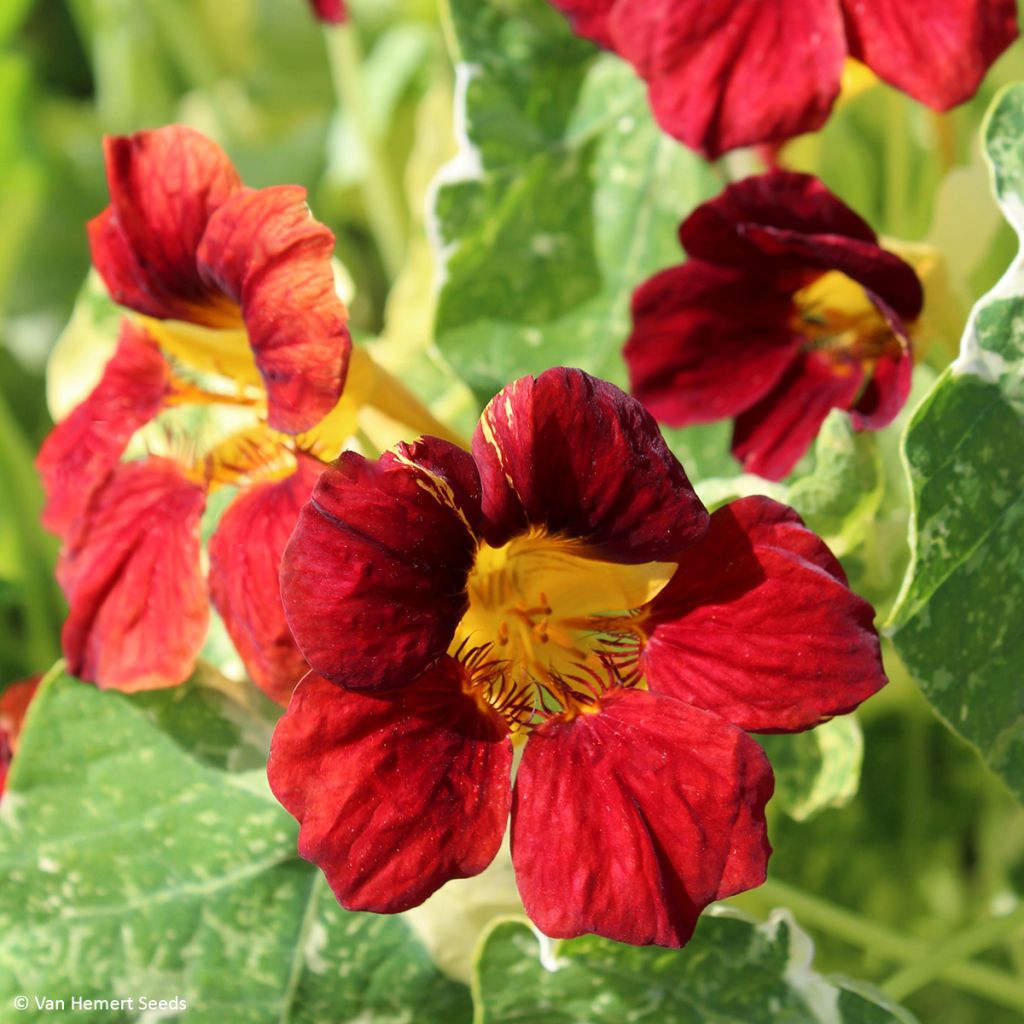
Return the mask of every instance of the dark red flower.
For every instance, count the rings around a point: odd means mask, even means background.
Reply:
[[[843,62],[849,56],[867,64],[879,77],[934,109],[945,110],[972,97],[990,65],[1017,36],[1017,8],[1014,0],[661,0],[550,0],[554,6],[567,14],[576,31],[627,59],[648,85],[651,105],[663,130],[711,157],[744,145],[777,142],[822,127],[838,94]]]
[[[16,751],[25,716],[42,678],[42,673],[37,673],[27,679],[10,684],[0,695],[0,797],[5,789],[8,772]]]
[[[636,290],[633,301],[633,332],[624,349],[633,392],[661,422],[677,427],[735,416],[733,452],[747,470],[774,480],[785,476],[809,447],[831,408],[850,410],[856,429],[881,429],[897,415],[909,393],[912,365],[909,326],[921,312],[924,292],[912,267],[880,246],[872,228],[812,176],[776,171],[732,184],[719,196],[697,208],[680,226],[680,240],[690,259],[653,277]]]
[[[340,24],[346,21],[348,16],[344,0],[309,0],[315,16],[320,20],[328,24]]]
[[[215,143],[185,126],[172,126],[104,140],[111,205],[88,225],[93,261],[115,302],[145,316],[148,328],[166,350],[186,363],[230,376],[240,384],[261,387],[271,428],[295,434],[310,428],[335,407],[344,384],[351,347],[345,307],[335,293],[332,265],[334,235],[310,215],[301,186],[278,186],[256,190],[245,188],[226,155]]]
[[[765,498],[747,498],[708,515],[645,410],[618,389],[576,370],[557,369],[513,383],[490,401],[474,437],[472,454],[431,437],[399,448],[373,463],[349,452],[321,475],[282,561],[282,595],[292,632],[315,673],[301,681],[273,739],[268,775],[276,796],[300,822],[299,852],[322,867],[338,899],[349,909],[395,912],[415,906],[448,879],[476,874],[494,858],[511,808],[513,861],[526,910],[542,930],[555,938],[594,932],[625,942],[679,946],[687,941],[704,905],[762,882],[769,853],[763,810],[774,785],[765,755],[744,730],[803,730],[856,705],[884,684],[871,608],[849,591],[834,557],[791,511]],[[513,745],[526,742],[514,787],[510,778]]]

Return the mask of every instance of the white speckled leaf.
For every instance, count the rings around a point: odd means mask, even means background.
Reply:
[[[476,970],[477,1024],[631,1024],[636,1021],[651,1024],[836,1024],[913,1024],[914,1018],[866,985],[822,976],[812,969],[813,944],[786,911],[777,911],[762,925],[729,910],[705,914],[688,946],[679,951],[625,946],[592,936],[557,943],[540,937],[525,921],[503,920],[487,935],[479,953]]]
[[[776,785],[773,800],[791,817],[799,821],[808,820],[824,810],[845,806],[856,794],[859,787],[863,750],[863,733],[855,716],[849,715],[834,719],[814,729],[801,733],[758,736],[758,740],[768,753],[775,773]]]
[[[468,1021],[471,1005],[466,987],[444,978],[401,918],[346,913],[338,906],[318,871],[296,857],[296,827],[268,790],[248,725],[207,693],[202,700],[190,686],[140,698],[108,693],[61,675],[45,683],[31,709],[0,814],[0,1003],[5,1018],[14,997],[185,999],[188,1011],[159,1018],[196,1024],[317,1024],[355,1020],[395,1024],[423,1020]],[[84,1014],[90,1024],[117,1024],[158,1018],[113,1009]],[[67,1017],[31,1005],[17,1020],[46,1022]],[[201,757],[192,751],[198,735],[207,737]]]
[[[621,385],[627,380],[621,350],[630,330],[630,302],[634,289],[654,272],[684,259],[676,236],[679,223],[692,208],[722,185],[708,165],[658,129],[650,114],[644,86],[624,62],[573,36],[565,19],[544,0],[450,0],[458,67],[456,114],[460,151],[437,178],[433,204],[434,232],[442,279],[436,322],[437,345],[482,401],[513,379],[557,365],[577,366]],[[691,474],[728,475],[738,470],[728,454],[729,423],[689,430],[674,438]]]
[[[910,420],[903,444],[913,494],[912,561],[889,624],[894,644],[936,710],[956,732],[973,745],[1019,798],[1024,796],[1024,687],[1020,684],[1024,656],[1024,442],[1024,254],[1018,256],[1002,279],[976,306],[967,325],[958,359],[947,369]],[[1024,238],[1024,86],[1010,86],[995,101],[986,121],[985,143],[999,202],[1012,227]]]

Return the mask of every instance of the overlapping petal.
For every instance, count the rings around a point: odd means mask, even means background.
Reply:
[[[296,645],[287,624],[281,600],[279,577],[281,558],[302,507],[308,500],[323,466],[315,460],[302,455],[294,472],[280,480],[256,483],[245,489],[225,511],[209,544],[209,593],[254,683],[272,699],[284,706],[308,666]]]
[[[135,431],[156,416],[170,389],[170,370],[158,347],[143,329],[124,319],[117,347],[96,387],[47,437],[36,460],[46,498],[42,521],[45,527],[64,538],[93,493],[117,464],[125,447]]]
[[[119,465],[100,489],[96,489],[76,522],[59,559],[58,577],[71,608],[63,628],[62,644],[70,673],[106,688],[134,691],[177,685],[188,676],[205,637],[208,619],[208,602],[199,559],[199,522],[205,503],[205,489],[186,477],[175,463],[165,459],[154,458]]]
[[[340,902],[349,909],[394,913],[416,906],[447,880],[475,875],[490,863],[499,847],[509,812],[512,749],[504,720],[463,692],[463,668],[449,657],[396,693],[382,696],[348,692],[312,674],[300,684],[274,734],[267,774],[276,797],[300,822],[299,853],[321,867]]]
[[[675,576],[650,607],[642,663],[651,690],[708,710],[744,729],[768,733],[808,729],[835,715],[851,711],[885,684],[872,608],[850,590],[835,558],[792,510],[762,496],[736,501],[714,512],[706,538],[685,553]]]
[[[1014,0],[872,0],[868,2],[842,1],[850,54],[870,66],[881,78],[934,109],[945,110],[969,99],[976,92],[989,67],[1017,36],[1017,6]]]
[[[467,606],[466,583],[475,556],[476,538],[470,526],[480,511],[464,507],[465,492],[448,481],[472,481],[477,473],[469,454],[446,442],[432,439],[420,443],[422,452],[429,450],[433,470],[424,469],[407,458],[388,453],[376,464],[348,451],[321,475],[310,501],[303,509],[282,562],[281,587],[288,624],[307,661],[319,674],[353,689],[387,688],[408,685],[444,653]]]
[[[214,327],[238,325],[238,314],[218,291],[199,275],[195,254],[213,212],[243,187],[240,179],[221,147],[191,128],[177,125],[104,140],[111,205],[88,225],[93,259],[115,302],[149,316],[190,321]]]
[[[769,853],[763,809],[773,790],[772,772],[762,749],[743,732],[719,718],[668,697],[637,690],[617,690],[603,697],[596,712],[555,718],[532,732],[517,774],[513,811],[512,856],[526,911],[544,934],[553,937],[574,937],[591,931],[622,942],[679,947],[690,938],[701,910],[711,902],[762,883]]]
[[[695,494],[680,464],[668,449],[652,417],[639,404],[616,387],[575,369],[555,368],[536,377],[524,377],[498,392],[485,409],[473,439],[472,453],[480,472],[487,540],[498,547],[517,533],[532,527],[584,541],[598,557],[631,563],[670,559],[707,529],[707,512]]]
[[[629,372],[632,392],[659,421],[678,427],[734,416],[763,398],[782,377],[797,353],[799,342],[790,323],[794,311],[791,296],[770,279],[695,259],[657,274],[638,288],[633,297],[634,328],[623,353]]]
[[[911,0],[598,0],[550,0],[570,18],[575,31],[624,56],[647,83],[654,116],[666,131],[711,158],[736,147],[780,142],[823,125],[838,94],[845,59],[849,55],[864,61],[881,77],[936,109],[946,109],[973,96],[989,66],[1018,34],[1014,0]]]
[[[194,256],[202,277],[240,307],[256,362],[267,391],[269,426],[293,434],[309,429],[333,409],[343,388],[351,347],[346,311],[335,291],[331,261],[334,245],[333,233],[309,214],[304,187],[279,186],[257,190],[246,190],[233,195],[214,212]]]

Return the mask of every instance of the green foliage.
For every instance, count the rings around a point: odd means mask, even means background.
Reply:
[[[469,1013],[469,991],[442,976],[401,918],[346,913],[339,907],[318,871],[296,857],[296,826],[267,790],[264,771],[267,718],[199,680],[177,689],[133,697],[99,691],[59,673],[52,674],[33,704],[0,815],[0,1006],[10,1007],[16,994],[95,998],[185,999],[189,1009],[168,1019],[211,1024],[320,1024],[327,1020],[408,1021],[412,1006],[428,1020],[466,1020]],[[116,1011],[91,1013],[90,1024],[114,1024],[143,1017]],[[19,1020],[50,1022],[54,1015],[31,1007]]]
[[[1024,290],[1020,285],[1024,259],[1019,256],[997,287],[979,302],[968,324],[959,359],[945,371],[912,418],[905,435],[904,450],[913,495],[912,562],[890,624],[895,645],[934,707],[953,729],[978,748],[984,759],[1019,797],[1024,795],[1024,692],[1019,684],[1023,640],[1019,617],[1024,598],[1024,553],[1020,541],[1024,515],[1024,318]],[[1001,94],[989,116],[985,138],[1000,205],[1020,236],[1024,231],[1024,87],[1016,86]]]
[[[735,914],[705,915],[692,942],[682,951],[629,947],[592,936],[559,943],[540,938],[526,922],[509,920],[498,923],[487,936],[478,955],[474,988],[478,1001],[477,1024],[509,1024],[526,1020],[533,1024],[630,1024],[643,1021],[653,1024],[856,1024],[913,1023],[914,1018],[865,986],[852,987],[841,980],[824,978],[811,968],[813,945],[784,911],[762,926]]]

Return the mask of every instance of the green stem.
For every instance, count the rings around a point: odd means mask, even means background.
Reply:
[[[910,152],[906,102],[903,95],[890,89],[886,97],[887,103],[885,126],[885,198],[884,221],[887,232],[897,237],[907,237],[910,227],[908,213],[910,198]]]
[[[785,883],[770,879],[752,894],[769,904],[788,907],[801,923],[888,960],[908,964],[923,960],[931,954],[931,947],[924,941],[907,937]],[[1024,1010],[1024,987],[1017,978],[986,965],[948,962],[941,966],[934,976],[947,983],[1001,1005]]]
[[[348,24],[324,27],[325,37],[332,81],[339,106],[348,114],[364,148],[368,164],[362,187],[367,216],[385,268],[392,281],[396,278],[403,264],[406,246],[406,228],[407,212],[402,190],[390,164],[386,159],[380,141],[368,120],[362,73],[362,58],[355,28]]]
[[[905,877],[913,880],[917,865],[921,864],[921,852],[926,831],[928,804],[928,734],[929,722],[914,706],[905,710],[903,717],[904,745],[904,755],[902,827],[902,849]]]
[[[893,974],[882,984],[882,988],[897,1001],[903,999],[934,979],[941,976],[946,968],[962,963],[988,948],[1024,929],[1024,903],[1012,913],[985,921],[932,948],[920,959],[910,963]],[[1024,1006],[1024,984],[1019,984],[1019,1005]]]

